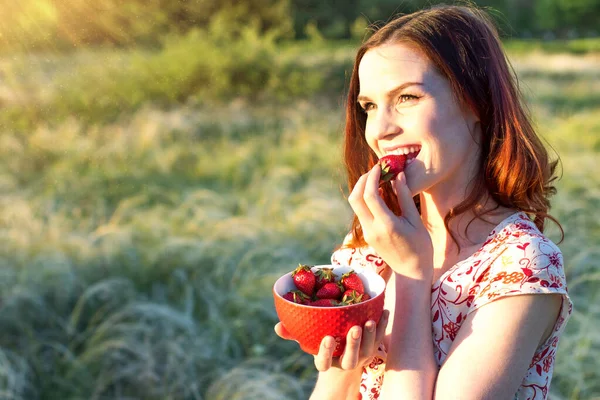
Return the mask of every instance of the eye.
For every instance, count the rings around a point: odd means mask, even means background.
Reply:
[[[371,102],[368,102],[364,103],[359,103],[360,106],[363,112],[367,113],[375,108],[375,104]]]
[[[400,96],[399,95],[398,102],[396,103],[400,104],[401,103],[405,103],[413,100],[417,100],[419,97],[414,95],[408,94],[404,94]]]

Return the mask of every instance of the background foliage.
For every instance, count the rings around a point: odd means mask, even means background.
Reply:
[[[18,3],[4,0],[0,14],[0,214],[0,399],[307,399],[315,379],[312,358],[273,334],[275,315],[270,290],[275,278],[300,263],[326,263],[348,228],[351,214],[346,201],[341,158],[342,105],[346,79],[367,19],[387,19],[399,6],[391,1],[350,2],[328,8],[319,2],[257,0],[225,3],[214,1],[69,1],[27,0]],[[600,323],[599,290],[600,224],[595,216],[600,205],[600,181],[595,170],[600,150],[600,40],[586,37],[575,40],[517,39],[520,35],[552,32],[560,37],[598,17],[597,2],[522,2],[508,1],[491,4],[504,9],[514,31],[504,42],[541,135],[559,152],[563,170],[552,212],[562,223],[567,235],[561,245],[575,311],[560,345],[551,395],[553,399],[588,399],[600,397],[600,336],[594,328]],[[557,22],[549,29],[531,21],[530,10],[555,12]],[[416,7],[419,3],[404,1],[400,7]],[[557,241],[558,231],[551,227],[549,235]]]
[[[231,21],[227,28],[236,31],[247,25],[257,25],[261,32],[276,31],[283,38],[306,38],[316,29],[327,39],[347,39],[353,36],[362,37],[366,25],[387,20],[395,14],[409,12],[444,1],[436,0],[251,0],[237,1],[229,0],[39,0],[0,0],[0,50],[57,48],[68,49],[74,46],[91,45],[115,46],[160,45],[164,34],[182,34],[194,29],[208,27],[216,16]],[[488,8],[496,18],[502,30],[511,37],[557,37],[566,38],[598,36],[598,18],[600,11],[600,0],[481,0],[476,2],[480,6]]]

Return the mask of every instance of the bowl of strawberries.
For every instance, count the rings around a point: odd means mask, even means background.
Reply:
[[[317,355],[322,339],[326,336],[333,336],[337,344],[333,355],[338,358],[343,352],[348,331],[355,325],[363,327],[368,320],[379,321],[384,309],[385,280],[374,271],[367,269],[356,270],[346,266],[323,265],[313,266],[300,264],[296,269],[280,277],[273,286],[273,293],[276,312],[283,326],[299,344],[302,350],[313,355]]]

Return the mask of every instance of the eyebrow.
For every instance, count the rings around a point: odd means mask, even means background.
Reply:
[[[406,88],[412,86],[423,86],[423,83],[419,82],[406,82],[389,91],[386,95],[389,98],[393,97],[400,92]],[[357,98],[357,102],[372,100],[367,96],[359,94]]]

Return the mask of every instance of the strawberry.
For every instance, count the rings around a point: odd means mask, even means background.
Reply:
[[[395,178],[398,174],[404,170],[406,159],[406,155],[399,155],[391,154],[383,157],[379,159],[378,163],[380,164],[381,168],[380,184],[391,180]]]
[[[340,299],[344,290],[342,285],[338,282],[330,282],[325,284],[322,288],[317,291],[316,296],[319,299],[336,299],[336,300]]]
[[[315,274],[316,278],[316,290],[318,290],[322,288],[326,283],[334,282],[337,277],[337,275],[333,273],[333,269],[331,268],[324,268],[317,270]]]
[[[298,304],[308,304],[310,300],[310,298],[302,292],[299,290],[291,290],[283,296],[282,297],[287,300]]]
[[[342,300],[342,301],[345,305],[354,304],[360,303],[363,299],[364,294],[359,293],[355,290],[346,290],[343,295]]]
[[[343,274],[340,281],[343,285],[344,291],[350,290],[354,290],[361,294],[365,293],[364,292],[364,286],[362,281],[360,277],[352,270],[347,273]]]
[[[312,306],[321,307],[334,307],[339,306],[339,302],[337,300],[331,299],[319,299],[317,300],[309,303],[308,305]]]
[[[314,274],[311,270],[311,266],[299,264],[292,274],[293,281],[297,288],[298,289],[308,296],[312,296],[314,291],[316,282],[316,278]]]
[[[370,299],[371,297],[368,293],[364,293],[362,296],[361,302],[363,302]]]

